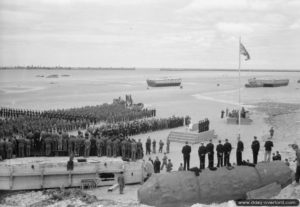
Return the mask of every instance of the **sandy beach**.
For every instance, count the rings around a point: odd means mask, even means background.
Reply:
[[[54,80],[55,84],[50,84],[50,80],[35,77],[42,74],[46,76],[48,71],[20,71],[21,76],[15,76],[14,71],[0,71],[0,102],[1,106],[36,109],[65,108],[87,105],[94,105],[110,101],[114,98],[131,94],[135,102],[143,102],[146,106],[156,108],[158,117],[165,117],[174,115],[179,116],[191,115],[193,124],[207,117],[210,121],[210,129],[214,130],[218,138],[212,141],[216,145],[218,140],[223,141],[227,138],[233,147],[230,159],[232,163],[236,163],[235,150],[239,132],[245,147],[243,154],[243,159],[252,161],[252,152],[250,148],[253,136],[257,136],[261,144],[261,148],[258,160],[262,162],[264,153],[263,145],[272,125],[276,131],[273,138],[274,146],[273,151],[279,151],[283,159],[287,158],[291,163],[291,168],[295,170],[294,153],[289,145],[300,141],[300,95],[299,90],[300,86],[296,81],[300,73],[242,73],[242,84],[245,84],[250,77],[285,77],[290,78],[290,83],[287,87],[273,88],[247,88],[241,87],[241,101],[248,111],[253,122],[251,125],[228,125],[225,119],[220,118],[221,110],[238,108],[238,87],[237,74],[232,72],[217,73],[213,72],[171,72],[171,76],[183,78],[183,88],[147,88],[145,80],[150,77],[170,76],[170,72],[145,70],[138,70],[134,71],[120,72],[112,71],[91,71],[87,73],[80,71],[60,72],[64,74],[70,74],[70,77],[64,77]],[[137,191],[140,185],[126,186],[124,195],[119,195],[117,191],[108,194],[106,187],[86,191],[89,195],[94,195],[100,200],[97,206],[139,206],[137,198]],[[179,166],[183,161],[181,151],[183,144],[171,142],[170,153],[166,156],[173,161],[173,170],[177,170]],[[131,138],[142,140],[144,148],[148,136],[157,141],[162,140],[166,142],[167,137],[171,130],[164,130],[151,133],[137,135]],[[199,166],[198,150],[199,144],[192,145],[191,166]],[[16,200],[18,196],[23,200],[29,199],[32,194],[29,193],[14,195]],[[153,160],[157,155],[161,160],[163,153],[143,157],[146,161],[150,156]],[[179,131],[186,131],[187,129],[183,127],[172,130]],[[53,206],[65,206],[66,203],[58,203]],[[291,196],[297,197],[299,189]],[[231,202],[221,205],[232,206]],[[26,206],[26,201],[18,206]],[[5,206],[10,206],[8,201]],[[215,164],[217,159],[215,155]]]

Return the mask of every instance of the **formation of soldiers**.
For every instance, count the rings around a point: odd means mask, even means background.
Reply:
[[[139,159],[142,157],[143,151],[140,143],[128,138],[128,136],[163,129],[182,126],[184,121],[184,117],[173,117],[163,119],[155,119],[157,118],[137,120],[130,122],[123,122],[112,124],[104,124],[99,127],[95,128],[84,125],[83,129],[86,129],[87,133],[87,137],[80,132],[77,136],[73,135],[69,136],[68,132],[70,128],[62,128],[57,119],[39,119],[36,117],[31,117],[31,123],[23,119],[25,117],[19,117],[19,119],[0,120],[1,127],[0,128],[0,154],[3,159],[9,159],[13,157],[38,156],[70,155],[72,153],[79,156],[118,156],[122,155],[123,158]],[[125,148],[122,148],[123,141],[127,143]],[[71,129],[77,129],[75,125]],[[36,122],[32,122],[33,118]]]
[[[209,129],[209,123],[210,123],[208,119],[206,117],[204,120],[200,120],[198,123],[198,131],[199,133],[202,132],[210,130]]]
[[[143,149],[141,141],[137,141],[126,136],[110,137],[102,136],[96,130],[92,133],[87,132],[84,134],[79,130],[77,135],[69,135],[66,131],[60,132],[48,130],[37,134],[30,132],[25,136],[19,135],[8,138],[0,138],[0,155],[2,159],[10,159],[14,157],[46,156],[62,156],[71,155],[88,157],[89,156],[102,156],[115,157],[122,156],[123,159],[129,159],[134,160],[143,158]]]
[[[159,118],[161,119],[154,118],[138,120],[134,121],[124,122],[120,122],[113,124],[109,124],[103,125],[97,128],[97,130],[101,131],[103,135],[108,136],[116,136],[120,134],[122,134],[126,136],[131,136],[152,131],[163,130],[163,129],[174,128],[179,127],[184,125],[184,119],[183,117],[179,117],[171,116],[173,117],[165,118]]]

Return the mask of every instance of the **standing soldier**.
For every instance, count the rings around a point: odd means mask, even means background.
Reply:
[[[239,134],[237,139],[238,139],[236,154],[237,165],[240,166],[238,165],[242,165],[242,160],[243,162],[242,157],[242,153],[244,149],[244,147],[243,143],[240,139],[240,135]]]
[[[150,156],[151,149],[150,151],[151,145],[151,140],[149,135],[146,142],[146,155],[149,154]]]
[[[134,139],[133,141],[132,139],[131,148],[131,158],[134,162],[136,160],[137,148],[137,144]]]
[[[51,156],[51,145],[52,143],[51,134],[47,133],[47,137],[45,139],[45,144],[46,152],[46,156]]]
[[[141,140],[140,138],[137,144],[137,152],[138,156],[137,157],[138,159],[142,159],[143,157],[143,149],[141,141]]]
[[[187,141],[186,140],[186,145],[182,148],[182,152],[184,161],[184,170],[189,170],[190,159],[191,147],[189,146]]]
[[[273,138],[274,132],[274,128],[272,126],[270,130],[269,130],[271,138]]]
[[[66,132],[66,131],[65,129],[62,135],[62,150],[65,152],[69,151],[68,150],[68,144],[69,136]]]
[[[63,149],[63,148],[62,133],[60,132],[58,133],[57,142],[57,149],[58,151],[62,151]]]
[[[117,138],[112,142],[113,148],[113,157],[117,157],[118,145],[118,139]]]
[[[129,158],[127,159],[131,158],[131,142],[130,138],[128,138],[126,144],[126,158]]]
[[[123,173],[124,172],[121,172],[119,178],[118,176],[118,181],[120,194],[123,194],[123,192],[125,185],[125,179]]]
[[[79,133],[76,137],[75,142],[75,157],[78,157],[80,153],[80,145],[81,143],[80,136]]]
[[[27,138],[26,140],[25,138],[26,148],[26,157],[30,157],[31,155],[31,140]]]
[[[90,153],[91,142],[89,138],[88,134],[86,134],[88,136],[85,137],[84,146],[85,144],[84,157],[89,157]]]
[[[198,150],[198,154],[200,161],[200,169],[204,169],[205,167],[205,161],[206,147],[205,147],[203,142],[202,141],[201,145]]]
[[[152,146],[153,148],[152,153],[156,154],[156,141],[155,138],[152,142]]]
[[[225,142],[223,146],[224,158],[224,166],[230,166],[230,155],[232,148],[231,144],[228,142],[228,139],[225,139]]]
[[[208,160],[209,164],[208,166],[209,168],[213,168],[214,166],[214,146],[212,142],[212,140],[210,140],[206,147],[206,151],[208,155]]]
[[[101,141],[102,141],[99,135],[97,135],[96,140],[97,154],[98,157],[101,157],[101,149],[102,151],[101,146]]]
[[[20,157],[24,157],[25,143],[25,141],[22,135],[18,135],[18,156]]]
[[[163,148],[164,142],[161,140],[160,139],[159,146],[159,153],[162,153],[163,152]]]
[[[6,141],[6,151],[7,153],[6,157],[7,159],[11,159],[12,157],[13,147],[12,143],[8,138]]]
[[[166,145],[167,143],[166,150],[168,154],[170,151],[170,142],[169,138],[167,138],[167,142]]]
[[[5,142],[1,137],[0,140],[0,156],[1,158],[0,161],[1,159],[4,160],[6,156],[5,155]]]
[[[259,141],[258,141],[256,136],[254,136],[254,141],[253,141],[251,146],[253,154],[253,163],[256,164],[257,164],[257,159],[260,147],[260,145]]]
[[[166,167],[167,165],[167,161],[168,159],[165,152],[164,155],[162,159],[162,163],[163,161],[161,168],[162,171],[165,165]]]
[[[122,143],[121,141],[121,149],[122,153],[121,151],[122,159],[124,159],[126,158],[126,143],[127,145],[126,141],[127,143],[126,139],[123,139]]]
[[[273,141],[272,143],[271,138],[270,136],[267,141],[266,141],[264,146],[265,148],[265,156],[264,161],[266,162],[270,162],[271,153],[273,145]]]
[[[68,141],[68,153],[70,157],[73,153],[74,156],[76,154],[75,150],[76,140],[77,138],[73,135],[71,135],[69,140]]]
[[[216,148],[217,154],[218,163],[217,161],[217,167],[223,167],[223,146],[221,142],[221,140],[219,140],[219,143]]]
[[[111,157],[112,156],[111,153],[112,150],[111,147],[112,142],[110,138],[109,138],[106,143],[106,155],[107,157]]]

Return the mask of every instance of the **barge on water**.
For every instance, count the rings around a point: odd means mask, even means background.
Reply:
[[[262,79],[250,78],[252,79],[248,79],[248,84],[245,84],[245,87],[251,87],[249,88],[256,87],[274,87],[287,86],[289,83],[289,79]]]
[[[74,165],[73,170],[67,170],[67,164],[69,160],[69,157],[30,157],[26,158],[20,158],[5,160],[0,162],[0,190],[27,190],[64,187],[77,187],[82,186],[82,180],[94,180],[97,186],[108,186],[116,184],[118,176],[123,172],[124,174],[126,184],[142,183],[145,177],[143,162],[142,160],[131,162],[124,161],[120,158],[97,157],[79,158],[77,157],[73,159]],[[81,160],[85,160],[85,162],[78,162]]]
[[[181,81],[183,81],[179,78],[171,78],[165,77],[167,78],[151,79],[147,79],[147,82],[148,86],[153,87],[166,87],[175,86],[179,86],[181,85]]]

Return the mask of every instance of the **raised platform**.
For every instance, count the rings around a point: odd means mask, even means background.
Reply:
[[[105,186],[117,183],[117,178],[120,172],[124,172],[124,175],[126,184],[140,183],[143,182],[144,176],[142,159],[134,162],[126,162],[119,158],[97,157],[93,157],[85,158],[87,162],[78,162],[77,159],[83,159],[83,157],[78,157],[74,158],[74,167],[72,171],[67,171],[67,163],[70,157],[30,157],[28,158],[19,158],[2,161],[0,163],[0,190],[17,190],[38,189],[64,187],[77,187],[81,186],[81,181],[84,179],[97,179],[97,186]]]
[[[240,124],[243,125],[250,125],[253,121],[252,119],[248,118],[241,118]],[[228,117],[227,120],[227,124],[238,124],[238,118],[234,117]]]
[[[188,132],[172,131],[169,133],[168,138],[171,142],[175,142],[184,143],[187,141],[190,144],[196,144],[201,142],[208,141],[211,139],[217,138],[217,135],[215,135],[214,130],[210,130],[208,131],[203,132],[199,133],[193,132]]]

